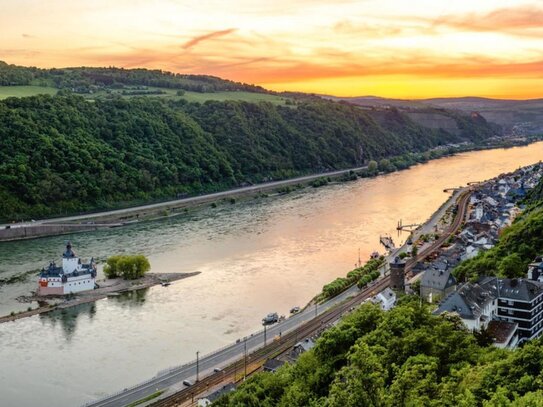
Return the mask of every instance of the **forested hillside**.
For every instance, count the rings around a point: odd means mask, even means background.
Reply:
[[[59,89],[68,89],[78,93],[90,93],[105,88],[119,88],[127,85],[134,86],[145,86],[178,89],[197,92],[235,91],[268,92],[261,87],[227,80],[207,75],[193,75],[177,74],[160,70],[152,70],[139,68],[135,69],[127,69],[111,67],[105,68],[80,67],[70,68],[60,68],[44,69],[11,65],[0,60],[0,86],[21,86],[28,85],[53,86]]]
[[[543,395],[543,341],[535,340],[516,350],[501,350],[486,344],[482,337],[478,341],[456,316],[435,316],[415,297],[405,297],[402,304],[387,312],[372,304],[365,304],[337,326],[325,331],[313,349],[301,355],[295,364],[282,366],[276,373],[259,373],[241,385],[239,389],[215,402],[216,406],[255,407],[302,407],[421,406],[540,406]]]
[[[178,193],[196,193],[302,174],[362,165],[370,160],[398,155],[411,151],[424,151],[432,147],[452,142],[480,140],[492,134],[492,129],[481,121],[461,118],[470,124],[460,135],[420,127],[398,112],[393,113],[390,120],[378,123],[368,114],[354,106],[319,100],[299,101],[293,106],[279,106],[268,103],[251,103],[234,101],[197,103],[163,100],[147,97],[89,101],[74,95],[40,96],[0,100],[0,216],[7,220],[51,215],[118,206],[123,203],[175,197]]]
[[[461,263],[454,271],[455,276],[462,281],[470,279],[475,280],[480,276],[491,275],[513,278],[525,276],[528,264],[533,261],[535,257],[543,254],[543,179],[531,192],[525,202],[527,209],[515,221],[512,225],[503,231],[496,246],[489,250],[482,252],[475,257]]]

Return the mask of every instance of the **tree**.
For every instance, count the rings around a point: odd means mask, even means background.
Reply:
[[[375,174],[378,170],[378,164],[376,161],[372,160],[370,161],[369,162],[367,168],[369,173],[371,174]]]
[[[514,278],[523,277],[527,271],[524,263],[521,258],[517,253],[513,253],[503,258],[499,264],[498,269],[499,275],[504,276],[508,278]]]
[[[143,277],[144,274],[150,270],[150,264],[147,258],[142,255],[118,255],[109,257],[104,268],[104,272],[107,278],[116,278],[121,277],[127,280],[137,279]]]
[[[379,170],[381,171],[388,172],[392,170],[392,168],[390,160],[386,159],[382,159],[379,163]]]
[[[328,399],[328,405],[331,407],[344,407],[377,406],[384,405],[382,400],[384,392],[384,377],[385,373],[378,357],[371,352],[367,344],[364,343],[360,344],[355,344],[351,349],[351,354],[349,358],[350,364],[344,367],[340,370],[330,388]]]

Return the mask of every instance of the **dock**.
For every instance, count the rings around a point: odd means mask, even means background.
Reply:
[[[386,249],[390,251],[395,249],[395,245],[394,242],[390,236],[380,236],[380,242]]]

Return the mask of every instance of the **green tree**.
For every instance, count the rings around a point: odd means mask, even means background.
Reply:
[[[150,264],[147,258],[142,255],[118,255],[116,256],[112,256],[108,258],[104,267],[104,272],[107,278],[116,278],[121,277],[127,280],[137,279],[143,277],[150,269]]]
[[[527,272],[526,267],[520,256],[516,253],[513,253],[503,258],[499,264],[498,269],[499,275],[511,278],[523,277]]]
[[[370,160],[367,167],[368,171],[370,174],[374,174],[377,173],[378,169],[378,164],[376,161],[372,160]]]

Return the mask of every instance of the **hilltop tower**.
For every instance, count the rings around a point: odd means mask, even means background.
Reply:
[[[405,293],[405,267],[406,263],[397,256],[393,262],[389,263],[390,268],[391,284],[391,288],[398,293]]]

